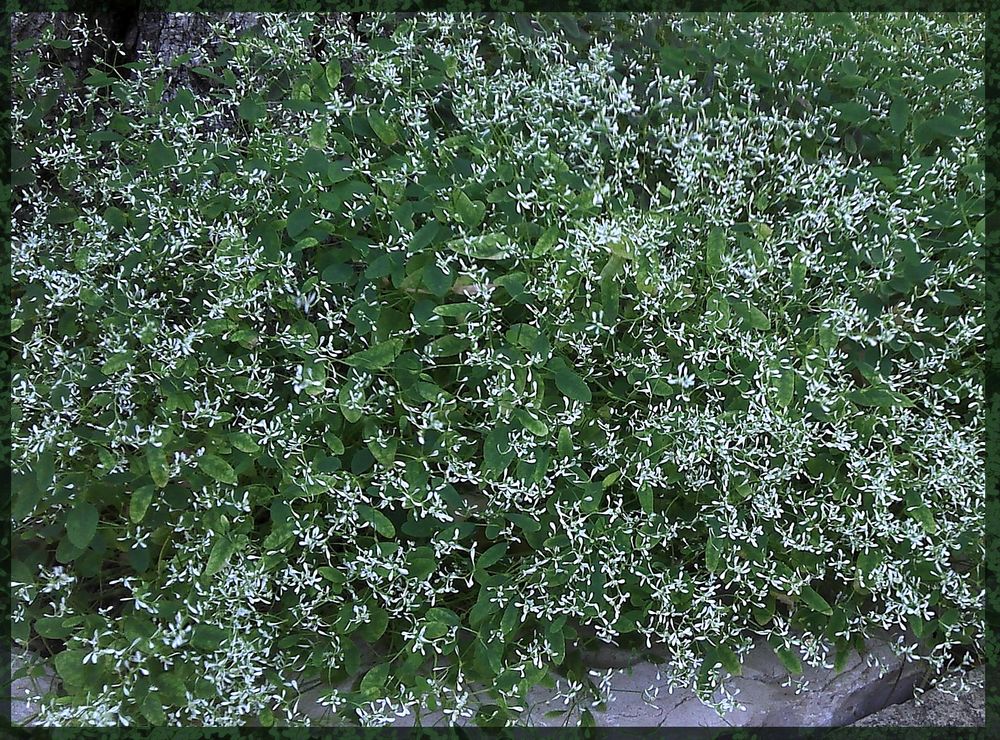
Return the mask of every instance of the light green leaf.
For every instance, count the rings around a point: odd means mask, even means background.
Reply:
[[[573,451],[573,446],[571,432],[570,428],[567,425],[560,428],[557,440],[557,453],[564,457],[570,455]]]
[[[205,474],[219,482],[234,485],[238,484],[238,477],[235,471],[227,461],[217,455],[210,453],[205,453],[198,459],[198,466]]]
[[[68,649],[58,652],[54,657],[54,663],[57,673],[64,683],[70,686],[81,687],[86,683],[87,672],[84,660],[91,651],[86,649]]]
[[[794,397],[795,381],[795,371],[789,368],[782,368],[778,377],[775,382],[776,394],[775,398],[778,404],[783,407],[787,407],[791,405]]]
[[[652,514],[654,510],[653,503],[653,493],[651,487],[645,483],[637,491],[641,507],[644,513],[648,514]]]
[[[129,505],[129,518],[133,523],[137,523],[141,522],[145,515],[152,500],[153,495],[156,489],[155,485],[147,485],[137,489],[131,494]]]
[[[340,389],[338,393],[338,402],[341,412],[346,420],[350,423],[355,423],[361,419],[363,415],[362,410],[354,406],[351,401],[352,387],[345,383]],[[358,403],[359,407],[363,402],[363,400]]]
[[[803,602],[807,604],[811,609],[827,616],[833,615],[833,610],[829,603],[817,592],[811,587],[807,585],[802,588],[799,595]]]
[[[328,87],[332,92],[339,85],[342,75],[342,68],[339,60],[334,59],[326,65],[325,74]]]
[[[371,700],[377,697],[385,686],[390,674],[390,664],[385,663],[376,666],[369,670],[360,683],[359,689],[362,696],[367,699]]]
[[[485,213],[486,208],[485,204],[479,201],[472,201],[462,190],[456,190],[453,199],[452,206],[462,223],[470,228],[475,228],[481,223]]]
[[[717,227],[712,229],[707,240],[706,251],[706,267],[710,273],[717,273],[723,269],[722,258],[726,243],[726,236],[724,231]]]
[[[167,719],[158,692],[150,691],[146,696],[142,703],[140,710],[143,716],[154,726],[162,726],[167,724]]]
[[[801,675],[803,671],[800,659],[796,653],[789,649],[783,647],[775,650],[777,656],[784,667],[793,675]]]
[[[375,109],[369,109],[368,114],[368,120],[369,124],[380,140],[388,146],[391,146],[398,141],[398,134],[396,128],[384,119]]]
[[[758,329],[765,330],[771,327],[770,319],[761,310],[756,307],[751,305],[749,308],[749,320],[752,327]]]
[[[490,233],[488,234],[452,240],[446,243],[448,248],[459,254],[478,259],[496,260],[506,258],[514,245],[509,237],[501,233]]]
[[[403,339],[395,338],[378,344],[351,355],[343,360],[344,364],[364,370],[373,371],[379,370],[391,364],[400,353],[403,347]]]
[[[470,313],[478,310],[477,305],[470,303],[454,303],[436,306],[433,310],[434,314],[444,317],[458,317],[465,316]]]
[[[219,572],[225,566],[236,549],[235,544],[231,539],[225,536],[218,536],[209,554],[203,573],[206,576],[212,576]]]
[[[716,654],[720,663],[727,672],[734,676],[742,676],[742,665],[737,655],[729,648],[723,645],[716,646]]]
[[[549,252],[558,240],[561,230],[557,227],[553,226],[548,228],[537,240],[532,252],[532,256],[537,258]]]
[[[131,360],[131,353],[127,352],[122,352],[112,356],[101,366],[101,372],[105,375],[112,375],[126,368]]]
[[[164,447],[155,445],[151,443],[146,446],[146,456],[151,478],[157,487],[162,488],[166,485],[169,480],[169,468]]]
[[[541,420],[536,417],[529,411],[523,408],[517,408],[514,412],[515,418],[530,432],[536,436],[543,437],[548,435],[549,430],[546,424]]]
[[[261,448],[251,435],[241,432],[234,432],[228,436],[234,448],[246,453],[254,453],[259,452]]]
[[[798,253],[792,260],[790,271],[790,281],[796,293],[801,292],[804,288],[807,269],[801,253]]]

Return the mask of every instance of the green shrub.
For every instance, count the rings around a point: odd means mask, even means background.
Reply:
[[[983,653],[983,163],[983,30],[981,16],[446,16],[365,16],[362,37],[308,14],[273,17],[256,32],[202,49],[195,91],[170,88],[171,70],[147,59],[74,77],[63,62],[65,41],[27,43],[15,53],[13,301],[14,638],[52,657],[66,691],[42,712],[48,723],[213,724],[306,722],[295,700],[308,686],[344,684],[324,699],[346,721],[380,724],[396,709],[439,706],[482,722],[515,722],[528,688],[558,679],[574,697],[595,689],[579,649],[606,642],[663,649],[671,682],[710,697],[756,639],[769,641],[793,675],[805,664],[839,666],[877,630],[909,630],[896,646],[936,668]],[[737,700],[715,692],[720,709]]]

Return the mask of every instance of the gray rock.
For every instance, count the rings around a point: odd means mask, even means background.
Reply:
[[[925,672],[923,666],[905,661],[894,655],[887,641],[871,640],[868,644],[870,656],[864,659],[854,653],[840,675],[826,669],[804,666],[804,674],[796,679],[806,686],[797,693],[794,685],[785,687],[787,672],[767,645],[759,645],[746,656],[742,676],[730,679],[729,686],[738,690],[737,699],[743,707],[721,716],[689,691],[669,691],[665,678],[656,664],[636,659],[634,654],[608,646],[587,654],[586,663],[596,668],[614,668],[607,701],[603,708],[589,707],[596,725],[612,727],[772,727],[843,726],[892,704],[912,697],[915,685]],[[537,686],[529,695],[525,725],[536,727],[579,726],[582,707],[566,707],[553,690]],[[425,727],[446,725],[444,716],[438,711],[420,718]],[[415,717],[407,716],[395,721],[396,726],[413,726]],[[658,696],[651,697],[646,690],[660,686]]]
[[[18,725],[29,724],[39,711],[38,705],[29,701],[28,697],[46,693],[55,687],[57,680],[51,668],[28,651],[13,646],[11,650],[11,675],[9,717],[11,724]]]
[[[980,667],[968,673],[965,678],[967,690],[955,693],[939,688],[932,689],[913,699],[887,707],[856,722],[854,726],[864,727],[887,726],[912,727],[980,727],[985,726],[985,707],[984,668]]]
[[[601,707],[588,707],[598,727],[771,727],[909,725],[982,725],[984,721],[984,695],[980,670],[977,690],[958,701],[941,691],[927,691],[920,704],[909,700],[925,671],[921,665],[905,662],[893,654],[888,640],[869,640],[869,656],[864,660],[855,653],[839,675],[830,670],[805,666],[795,685],[787,686],[787,673],[768,646],[761,644],[744,657],[743,676],[729,679],[728,686],[738,690],[737,699],[743,707],[721,716],[689,691],[668,689],[664,670],[632,653],[608,646],[587,655],[587,663],[604,673],[612,669],[607,702]],[[567,707],[553,689],[537,686],[529,694],[523,724],[536,727],[579,726],[583,707]],[[14,724],[28,724],[39,708],[24,699],[29,689],[42,692],[50,689],[56,680],[51,670],[35,659],[31,675],[18,676],[12,685],[11,719]],[[300,698],[299,710],[311,717],[316,724],[338,724],[318,701],[324,689],[315,687]],[[423,726],[444,726],[448,720],[440,711],[422,715]],[[15,675],[27,664],[24,651],[15,648],[11,661]],[[395,719],[395,726],[414,726],[414,715]],[[647,690],[659,686],[659,693],[653,697]],[[364,654],[362,664],[367,666],[372,656]],[[350,690],[349,681],[337,689]],[[471,725],[468,719],[455,724]]]

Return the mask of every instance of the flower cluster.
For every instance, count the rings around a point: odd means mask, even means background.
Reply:
[[[308,724],[304,695],[320,686],[328,715],[373,726],[440,709],[448,721],[517,723],[531,687],[548,682],[570,706],[597,706],[611,679],[589,672],[586,651],[601,643],[649,649],[662,657],[670,690],[687,686],[722,710],[739,704],[724,681],[756,641],[768,640],[793,676],[807,663],[837,668],[879,630],[899,634],[898,651],[939,671],[983,653],[983,378],[983,20],[957,15],[362,15],[273,15],[246,34],[219,28],[194,69],[208,92],[164,91],[171,67],[149,59],[70,80],[50,37],[25,46],[15,57],[12,292],[15,637],[52,657],[65,691],[45,703],[41,721],[57,724]],[[68,30],[71,44],[93,43],[83,28]]]

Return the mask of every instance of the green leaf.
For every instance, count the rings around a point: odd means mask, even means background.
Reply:
[[[592,399],[591,391],[585,381],[577,374],[567,366],[563,365],[557,365],[553,370],[553,375],[557,388],[566,396],[574,400],[580,401],[584,403],[590,403]]]
[[[776,390],[776,400],[779,405],[783,407],[790,406],[794,397],[795,379],[795,371],[789,368],[782,368],[775,384]]]
[[[55,472],[54,457],[52,451],[46,451],[41,453],[35,465],[35,478],[39,492],[47,492],[53,484],[55,476]]]
[[[342,77],[342,68],[339,60],[334,59],[326,65],[325,74],[328,87],[332,91],[336,89],[340,82]]]
[[[358,635],[369,642],[374,642],[380,638],[385,632],[388,626],[389,621],[387,612],[383,609],[375,605],[369,605],[369,621],[358,628]]]
[[[375,109],[369,109],[368,114],[368,120],[369,124],[380,140],[388,146],[391,146],[398,141],[399,137],[396,128],[388,122]]]
[[[557,452],[562,456],[569,456],[573,451],[573,446],[570,427],[564,426],[560,428],[557,439]]]
[[[287,232],[292,239],[298,239],[305,231],[313,226],[315,222],[315,215],[310,207],[302,207],[290,213],[287,220],[286,227]]]
[[[88,673],[84,660],[91,651],[84,649],[68,649],[58,652],[54,657],[54,664],[57,673],[64,683],[70,686],[81,687],[86,683]]]
[[[390,664],[384,663],[370,669],[363,678],[360,683],[359,689],[362,696],[366,699],[371,700],[377,698],[385,686],[390,674]]]
[[[818,333],[818,340],[819,344],[824,350],[829,351],[838,345],[838,337],[832,326],[828,323],[824,322],[819,326]]]
[[[68,513],[65,526],[69,541],[78,548],[85,548],[93,539],[96,533],[99,519],[99,512],[93,505],[85,501],[78,501]]]
[[[199,624],[194,627],[190,641],[191,646],[203,651],[212,652],[219,650],[228,640],[230,636],[227,631],[216,626],[208,624]]]
[[[523,427],[536,436],[543,437],[548,435],[549,430],[546,424],[535,416],[529,411],[523,408],[517,408],[514,412],[514,416],[523,426]]]
[[[532,252],[532,257],[537,258],[549,252],[558,240],[561,232],[558,227],[552,226],[547,229],[537,240]]]
[[[131,359],[131,353],[127,352],[122,352],[112,356],[101,366],[101,372],[105,375],[112,375],[122,370],[128,366]]]
[[[147,485],[137,489],[131,494],[129,505],[129,518],[133,523],[137,523],[141,522],[145,515],[152,500],[153,494],[156,489],[155,485]]]
[[[485,213],[486,208],[485,204],[479,201],[472,201],[462,190],[456,190],[453,199],[452,206],[462,223],[470,228],[475,228],[481,223]]]
[[[353,354],[344,359],[344,363],[350,366],[369,371],[375,371],[384,368],[392,363],[400,353],[403,347],[403,340],[399,338],[394,338]]]
[[[556,627],[557,622],[552,624],[546,632],[546,641],[554,653],[552,659],[556,665],[561,665],[565,657],[565,636],[561,625]]]
[[[262,118],[266,113],[266,104],[256,99],[250,98],[241,100],[239,104],[238,109],[238,113],[241,118],[252,123]]]
[[[918,144],[924,144],[936,140],[946,140],[956,138],[962,135],[961,121],[952,116],[945,115],[931,118],[919,124],[914,131],[914,141]]]
[[[510,428],[505,425],[497,425],[485,436],[483,444],[483,461],[486,469],[500,472],[509,464],[513,457],[514,453],[509,440]]]
[[[235,471],[226,460],[212,453],[205,453],[198,459],[198,467],[207,475],[217,481],[232,485],[238,484],[238,477]]]
[[[503,233],[491,233],[483,235],[472,236],[447,242],[446,246],[453,251],[462,255],[478,259],[496,260],[506,258],[513,245],[511,239]]]
[[[850,646],[845,642],[838,640],[838,644],[835,651],[834,666],[835,674],[839,674],[846,668],[848,660],[850,656]]]
[[[357,508],[359,515],[374,527],[377,533],[386,539],[391,539],[395,537],[396,531],[393,524],[382,512],[367,505],[358,505]]]
[[[792,286],[796,293],[800,293],[804,288],[807,269],[801,253],[798,253],[792,260],[790,271],[790,279]]]
[[[475,568],[484,570],[495,564],[501,560],[507,552],[508,545],[505,541],[492,546],[485,551],[476,559]]]
[[[906,129],[910,114],[910,106],[906,99],[901,97],[894,97],[889,110],[889,120],[892,131],[898,135],[903,133]]]
[[[169,468],[164,447],[149,443],[146,448],[146,457],[151,478],[157,487],[162,488],[166,485],[169,480]]]
[[[167,719],[158,692],[149,691],[142,703],[140,711],[145,718],[154,726],[162,726],[167,724]]]
[[[723,645],[716,646],[716,654],[720,663],[727,672],[734,676],[742,676],[742,665],[737,655],[729,648]]]
[[[11,480],[11,490],[12,498],[10,514],[13,522],[19,522],[30,516],[40,501],[42,490],[32,482],[30,476],[14,476]]]
[[[710,534],[706,542],[705,552],[706,562],[706,566],[709,571],[713,573],[717,572],[721,561],[722,551],[722,544],[715,535]]]
[[[418,253],[434,241],[433,240],[441,228],[440,224],[434,220],[430,220],[421,227],[413,236],[410,242],[408,249],[410,253]]]
[[[852,391],[847,394],[847,398],[859,406],[868,407],[890,408],[897,407],[913,407],[915,404],[902,394],[897,393],[880,388],[869,387],[863,389]]]
[[[829,603],[817,592],[811,587],[807,585],[802,588],[799,595],[803,602],[808,605],[811,609],[827,616],[833,615],[833,610]]]
[[[468,349],[470,344],[468,339],[460,338],[452,334],[446,334],[430,343],[426,350],[428,355],[434,358],[455,356]]]
[[[855,101],[850,101],[834,105],[834,107],[839,113],[841,119],[849,123],[855,124],[859,124],[867,120],[871,117],[871,111],[865,106]]]
[[[46,220],[51,224],[58,225],[72,223],[77,219],[79,214],[74,208],[67,206],[56,206],[51,208],[48,212]]]
[[[48,639],[64,639],[72,634],[73,628],[64,624],[64,621],[68,621],[73,618],[61,617],[41,617],[34,622],[34,630],[42,637]]]
[[[338,392],[338,405],[345,419],[350,423],[355,423],[361,419],[363,415],[363,411],[351,404],[351,393],[352,389],[350,385],[344,384]]]
[[[937,525],[932,511],[923,501],[919,492],[913,491],[906,494],[906,513],[920,524],[927,534],[934,534],[937,530]]]
[[[243,452],[252,454],[260,451],[260,446],[251,435],[241,432],[234,432],[229,435],[229,440],[235,448]]]
[[[769,329],[771,325],[770,319],[761,310],[756,307],[751,305],[749,308],[749,319],[750,325],[754,328],[764,330]]]
[[[454,303],[436,306],[433,310],[433,313],[439,316],[452,318],[457,317],[462,317],[479,310],[475,304],[469,303]]]
[[[218,573],[225,566],[236,549],[235,544],[231,539],[225,536],[218,536],[210,552],[204,568],[203,575],[208,576],[212,576]]]
[[[652,514],[654,510],[653,501],[653,493],[651,488],[648,484],[644,484],[637,491],[642,511],[647,514]]]
[[[775,650],[777,656],[784,667],[793,675],[801,675],[803,671],[801,662],[797,654],[790,649],[782,647]]]
[[[522,529],[526,533],[532,533],[541,530],[541,525],[538,520],[523,514],[507,512],[503,516]]]
[[[709,273],[716,273],[722,270],[722,258],[726,244],[726,236],[724,231],[717,227],[712,229],[708,237],[706,248],[706,267]]]

